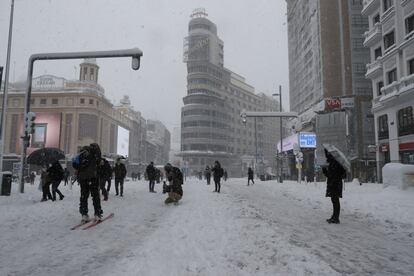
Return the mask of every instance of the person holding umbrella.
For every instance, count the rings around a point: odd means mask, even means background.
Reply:
[[[346,174],[346,170],[344,168],[325,147],[325,155],[327,160],[328,166],[322,168],[322,172],[327,178],[327,184],[326,197],[330,197],[332,202],[333,208],[333,213],[331,218],[327,219],[328,224],[329,223],[339,224],[340,222],[339,218],[340,210],[340,202],[339,198],[342,198],[342,193],[343,183],[342,181]]]

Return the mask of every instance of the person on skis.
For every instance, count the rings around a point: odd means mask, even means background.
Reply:
[[[87,146],[82,147],[79,154],[72,161],[72,165],[75,171],[80,188],[81,193],[79,211],[82,216],[82,222],[86,222],[89,221],[88,210],[88,201],[89,193],[92,197],[94,209],[94,219],[97,221],[102,219],[103,211],[101,207],[100,197],[99,190],[99,182],[97,172],[97,168],[99,163],[101,159],[101,152],[98,144],[94,143]]]

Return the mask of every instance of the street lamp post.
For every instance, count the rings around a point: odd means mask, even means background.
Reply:
[[[279,182],[282,183],[283,183],[283,139],[282,116],[279,119],[279,124],[280,124],[279,128],[280,132],[280,152],[278,152],[279,172]],[[279,85],[279,93],[271,94],[274,96],[279,96],[279,111],[282,112],[282,87],[283,86]]]
[[[132,62],[131,66],[133,70],[138,70],[140,67],[140,59],[144,53],[140,49],[136,48],[131,49],[105,51],[79,52],[53,53],[46,53],[34,54],[29,58],[28,65],[27,84],[26,88],[25,103],[25,107],[24,114],[26,115],[30,110],[30,104],[32,84],[33,66],[35,61],[40,60],[64,60],[71,59],[94,58],[104,58],[127,57],[132,57]],[[30,140],[30,134],[26,131],[24,131],[24,135],[21,137],[23,141],[21,158],[20,181],[20,192],[23,193],[24,191],[24,171],[26,160],[27,147]]]

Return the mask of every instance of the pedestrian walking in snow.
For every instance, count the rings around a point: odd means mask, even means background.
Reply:
[[[47,170],[48,175],[52,186],[52,201],[56,201],[56,193],[59,194],[60,200],[63,200],[64,196],[60,191],[58,188],[60,184],[64,177],[64,171],[59,161],[55,161]]]
[[[127,171],[125,165],[121,162],[121,158],[117,158],[116,161],[114,168],[115,180],[115,185],[116,195],[118,195],[119,194],[122,198],[123,194],[123,190],[124,180],[127,174]],[[119,189],[120,187],[120,191]]]
[[[46,168],[42,168],[41,174],[41,178],[40,182],[42,189],[42,200],[40,201],[47,201],[48,199],[52,200],[52,195],[50,191],[50,186],[51,182],[47,173]]]
[[[182,187],[183,183],[183,176],[179,168],[173,166],[169,163],[167,163],[164,167],[164,168],[166,175],[166,180],[170,183],[167,186],[165,182],[164,181],[163,189],[163,193],[168,193],[168,196],[166,200],[165,199],[165,204],[174,203],[174,204],[178,204],[179,200],[181,200],[183,195],[183,191]]]
[[[249,186],[250,182],[251,180],[252,182],[252,186],[254,183],[254,173],[251,167],[249,167],[248,170],[248,181],[247,186]]]
[[[69,181],[70,173],[68,169],[66,167],[64,170],[64,186],[65,186],[67,185]]]
[[[205,177],[207,181],[207,185],[210,185],[211,177],[211,170],[209,166],[207,164],[205,171]]]
[[[93,203],[95,216],[95,220],[101,220],[103,212],[101,206],[99,191],[99,184],[97,172],[97,167],[101,159],[101,152],[99,146],[95,143],[94,143],[87,146],[82,147],[80,153],[73,159],[72,164],[73,167],[76,171],[78,181],[80,185],[81,190],[80,203],[79,211],[82,216],[82,222],[89,221],[88,210],[88,201],[89,193],[92,197]]]
[[[154,187],[155,185],[156,173],[155,169],[154,164],[153,162],[149,162],[151,163],[146,167],[146,171],[147,177],[149,181],[149,192],[155,193]]]
[[[331,218],[327,219],[327,223],[332,223],[339,224],[340,222],[339,218],[340,210],[340,202],[339,198],[342,198],[343,179],[345,176],[346,172],[342,165],[338,163],[330,153],[325,149],[325,154],[327,159],[328,167],[324,167],[322,170],[323,174],[327,177],[327,184],[326,197],[330,197],[333,205],[333,213]]]
[[[227,170],[224,169],[223,176],[224,181],[227,181],[228,175]]]
[[[224,171],[219,162],[219,161],[216,160],[212,169],[213,175],[213,179],[215,183],[215,191],[213,192],[217,192],[220,193],[221,183],[220,184],[221,179],[223,176],[224,175]]]
[[[102,157],[97,168],[97,172],[99,184],[99,187],[104,198],[103,200],[106,201],[108,200],[108,192],[105,186],[107,181],[109,181],[110,183],[112,173],[112,169],[109,163],[106,159]]]

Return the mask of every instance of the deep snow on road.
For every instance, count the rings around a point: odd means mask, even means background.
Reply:
[[[365,184],[361,186],[351,183],[347,184],[342,205],[340,226],[327,224],[325,220],[331,213],[330,200],[324,197],[324,184],[302,184],[286,181],[282,184],[258,181],[255,185],[247,187],[245,179],[232,179],[223,183],[222,194],[213,193],[213,185],[207,186],[204,182],[192,179],[183,186],[184,194],[182,202],[177,206],[164,206],[161,185],[156,185],[157,194],[149,193],[146,182],[125,182],[125,198],[115,197],[112,191],[108,202],[103,202],[104,213],[115,212],[115,217],[90,230],[69,230],[81,220],[78,211],[79,191],[78,186],[60,188],[66,197],[63,201],[51,202],[39,202],[41,195],[36,186],[27,185],[25,194],[18,194],[15,190],[11,197],[0,197],[0,275],[253,275],[414,275],[414,190],[400,191],[392,187],[384,189],[379,184]]]

